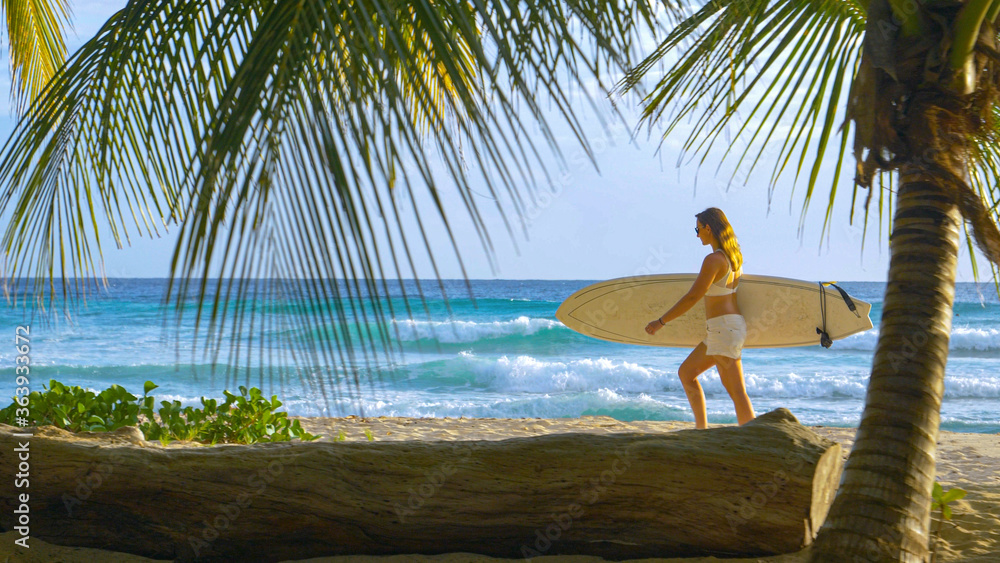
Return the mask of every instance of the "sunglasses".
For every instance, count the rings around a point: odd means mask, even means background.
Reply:
[[[700,230],[699,232],[699,227],[697,226],[693,229],[695,229],[696,235],[699,234]]]

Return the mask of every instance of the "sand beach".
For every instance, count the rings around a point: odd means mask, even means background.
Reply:
[[[969,492],[966,498],[952,504],[955,517],[943,526],[937,561],[1000,561],[1000,435],[942,432],[939,443],[938,479],[945,488],[960,487]],[[622,422],[606,416],[549,419],[537,418],[446,418],[363,417],[352,416],[343,418],[298,418],[309,432],[323,435],[322,441],[331,441],[342,432],[346,441],[365,441],[371,438],[380,441],[421,440],[501,440],[507,438],[573,432],[608,434],[623,432],[663,433],[692,428],[694,423],[671,421],[644,421]],[[95,562],[122,563],[154,560],[119,552],[57,546],[33,538],[30,551],[13,546],[14,532],[0,535],[0,562],[60,562],[71,563]],[[317,563],[491,562],[509,560],[466,553],[430,555],[362,556],[325,557],[302,560]],[[853,442],[854,429],[818,426],[812,426],[814,432],[843,445],[845,458]],[[554,563],[599,563],[603,558],[577,555],[549,555],[533,559]],[[723,560],[737,562],[762,561],[778,563],[792,563],[802,559],[796,553],[770,557]],[[675,559],[637,559],[631,561],[662,562],[691,562],[724,561],[713,557]]]

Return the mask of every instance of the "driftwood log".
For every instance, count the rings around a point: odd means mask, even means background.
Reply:
[[[786,409],[777,409],[744,426],[654,434],[628,433],[605,435],[577,433],[478,441],[329,442],[167,447],[144,441],[135,427],[102,436],[83,437],[50,427],[37,428],[29,441],[15,436],[16,428],[0,424],[0,488],[0,528],[9,532],[22,522],[26,503],[29,535],[59,545],[112,549],[160,559],[276,561],[329,555],[467,552],[517,558],[559,554],[589,554],[618,559],[660,556],[719,555],[765,555],[795,551],[810,542],[823,521],[840,478],[841,447],[801,425]],[[30,488],[15,488],[19,448],[29,442]]]

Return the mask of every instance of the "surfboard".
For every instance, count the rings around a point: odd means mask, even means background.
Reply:
[[[557,319],[571,329],[588,336],[614,342],[663,347],[694,347],[706,337],[705,309],[703,303],[697,304],[682,316],[667,324],[654,335],[645,333],[645,326],[672,307],[690,288],[697,274],[666,274],[620,278],[587,286],[575,292],[561,304],[556,313]],[[747,338],[743,348],[771,348],[821,345],[820,328],[834,341],[873,328],[869,316],[871,304],[852,297],[830,282],[814,282],[785,278],[746,274],[742,276],[737,293],[738,306],[747,323]]]

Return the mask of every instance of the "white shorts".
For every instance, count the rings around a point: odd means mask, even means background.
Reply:
[[[727,314],[707,319],[707,336],[704,342],[707,348],[706,355],[713,356],[724,356],[735,359],[741,359],[741,351],[747,335],[747,329],[744,316],[736,314]]]

